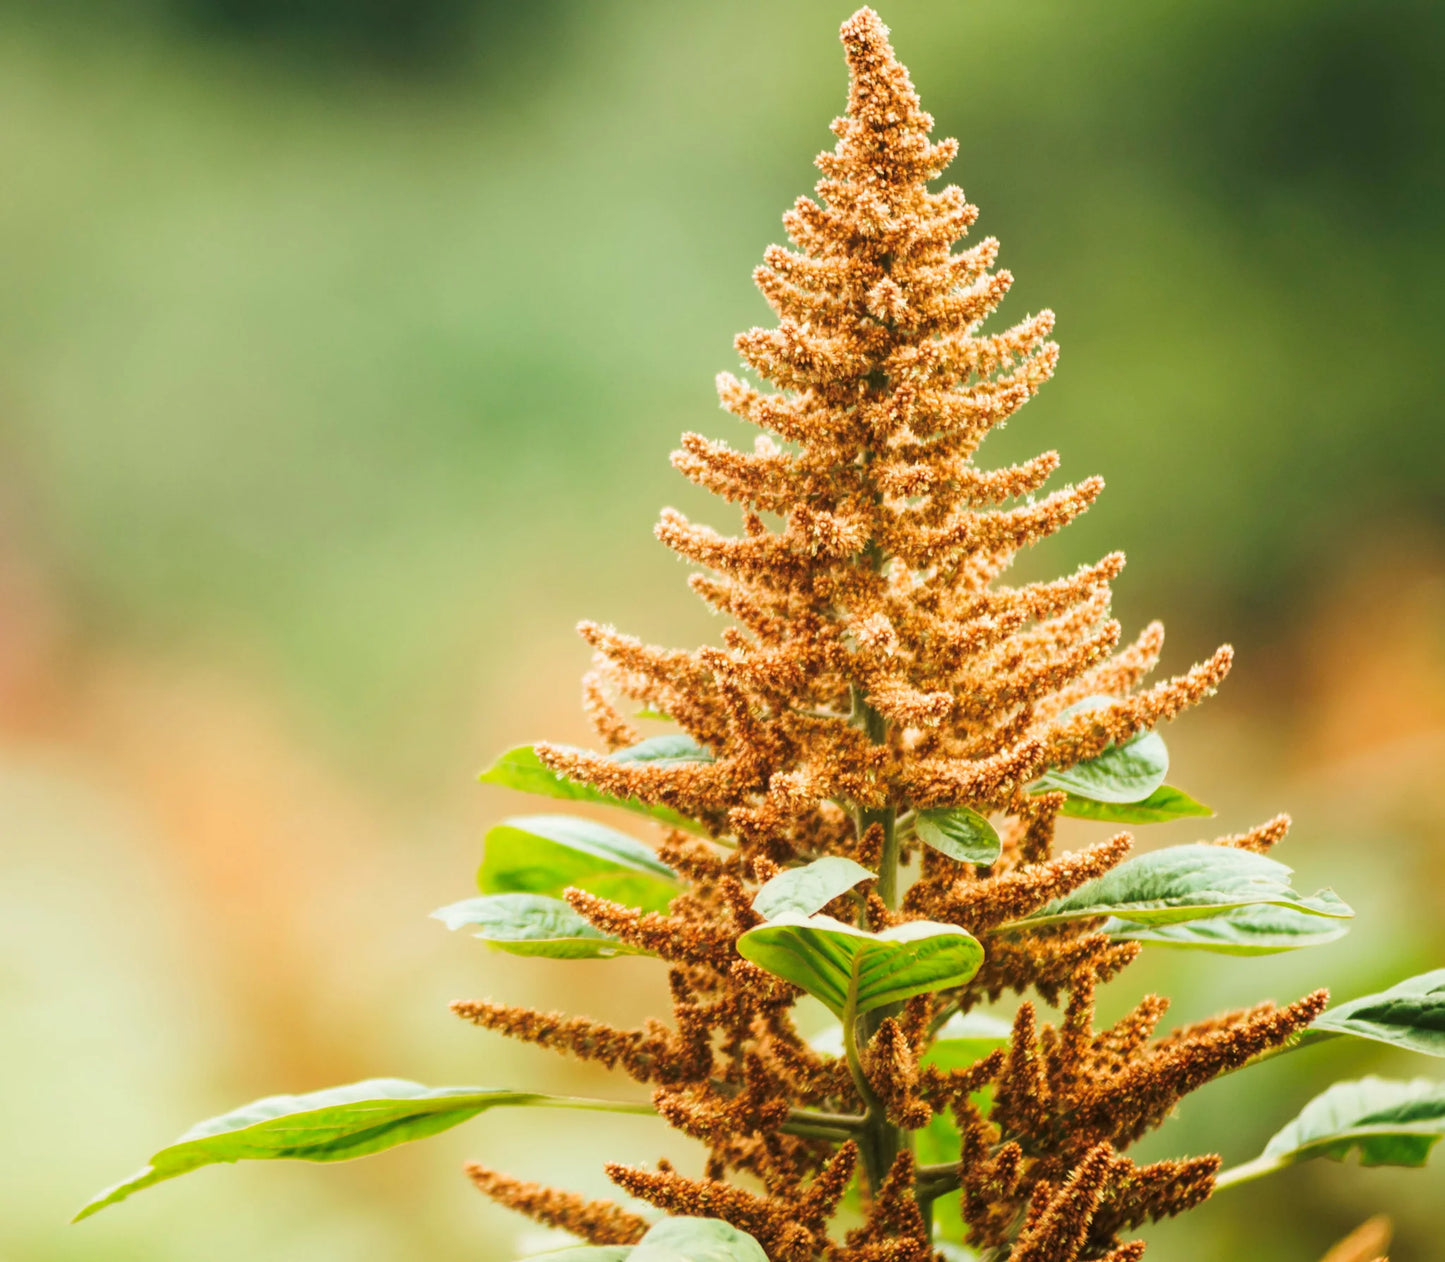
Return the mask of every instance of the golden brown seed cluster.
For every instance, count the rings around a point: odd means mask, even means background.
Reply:
[[[834,1213],[863,1163],[854,1141],[787,1127],[793,1109],[857,1115],[866,1103],[843,1062],[812,1050],[792,1024],[797,990],[739,957],[735,939],[758,921],[749,899],[782,866],[830,854],[908,866],[906,889],[883,871],[860,912],[842,903],[829,909],[874,929],[905,919],[949,921],[982,936],[1118,865],[1131,849],[1127,834],[1073,855],[1052,853],[1062,794],[1026,791],[1046,768],[1070,765],[1176,715],[1213,691],[1231,664],[1227,646],[1183,675],[1145,688],[1163,643],[1157,623],[1124,648],[1108,607],[1119,553],[1057,581],[1008,585],[1013,554],[1065,527],[1100,494],[1096,477],[1043,495],[1056,453],[996,471],[974,465],[978,444],[1031,398],[1057,362],[1048,310],[998,333],[979,329],[1010,288],[993,238],[954,252],[978,213],[957,187],[929,188],[957,153],[956,141],[938,141],[878,16],[865,7],[841,27],[852,84],[834,149],[819,156],[818,201],[802,197],[783,218],[793,248],[769,247],[754,279],[779,321],[738,336],[741,359],[771,391],[724,373],[717,382],[723,407],[763,431],[750,452],[688,433],[672,462],[689,479],[742,508],[743,532],[731,538],[666,509],[656,536],[699,568],[691,587],[730,622],[719,647],[668,650],[589,622],[580,629],[597,654],[583,691],[586,710],[607,749],[635,742],[638,705],[661,711],[714,754],[714,761],[660,767],[542,745],[548,766],[610,794],[668,806],[706,824],[721,845],[670,832],[658,851],[688,882],[666,914],[644,913],[574,890],[568,900],[590,923],[668,962],[673,1018],[634,1030],[489,1003],[457,1003],[458,1014],[496,1031],[621,1069],[654,1088],[658,1113],[706,1149],[701,1177],[612,1163],[607,1172],[625,1192],[667,1213],[718,1216],[753,1234],[779,1262],[924,1262],[933,1252],[920,1202],[957,1188],[971,1244],[1013,1262],[1136,1261],[1144,1249],[1118,1233],[1196,1205],[1211,1193],[1216,1157],[1135,1166],[1121,1151],[1162,1120],[1184,1094],[1289,1038],[1323,1008],[1321,993],[1156,1036],[1167,1002],[1152,995],[1112,1027],[1094,1029],[1094,992],[1139,952],[1085,924],[990,935],[984,968],[965,989],[918,997],[868,1030],[864,1082],[894,1127],[909,1132],[946,1113],[962,1135],[958,1165],[920,1170],[905,1143],[864,1190],[860,1225],[839,1232]],[[961,1071],[919,1066],[941,1017],[1009,991],[1064,1004],[1058,1024],[1041,1024],[1031,999],[1020,1004],[1009,1048]],[[471,1167],[478,1186],[507,1205],[599,1244],[633,1242],[643,1228],[635,1215]],[[981,871],[898,837],[895,822],[909,810],[962,805],[1003,819],[1004,856]],[[1284,833],[1285,817],[1221,842],[1263,852]],[[1070,703],[1101,694],[1110,706],[1070,715]]]

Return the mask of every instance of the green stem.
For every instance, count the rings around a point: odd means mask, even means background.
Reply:
[[[1247,1182],[1273,1172],[1281,1167],[1281,1163],[1274,1158],[1262,1156],[1251,1161],[1224,1171],[1216,1176],[1213,1187],[1215,1191]]]
[[[829,1129],[847,1134],[851,1134],[861,1130],[867,1120],[863,1115],[844,1114],[796,1108],[789,1111],[788,1117],[789,1123],[810,1126],[821,1129]]]
[[[791,1134],[802,1134],[807,1131],[810,1137],[843,1140],[859,1134],[864,1130],[868,1119],[864,1116],[795,1108],[790,1110],[783,1129]],[[631,1102],[579,1097],[539,1097],[531,1102],[531,1107],[554,1108],[585,1111],[597,1111],[622,1114],[656,1116],[658,1109],[650,1102]]]
[[[961,1172],[959,1163],[920,1166],[915,1176],[920,1198],[926,1196],[932,1199],[946,1194],[961,1186]]]
[[[858,1048],[857,1018],[852,989],[843,1019],[845,1049],[853,1079],[868,1109],[860,1143],[869,1190],[875,1197],[903,1144],[903,1131],[888,1121],[885,1108],[863,1073]],[[882,829],[883,837],[876,887],[879,898],[891,912],[899,903],[898,876],[899,842],[896,807],[891,805],[881,808],[856,810],[855,825],[860,839],[874,823]],[[850,685],[851,721],[864,730],[872,744],[881,745],[887,742],[887,719],[868,703],[861,687]],[[899,1011],[899,1004],[868,1011],[862,1019],[864,1042],[871,1040],[886,1017]]]
[[[649,1102],[627,1102],[575,1097],[556,1096],[536,1099],[530,1102],[532,1107],[555,1108],[657,1116],[657,1109]]]
[[[866,1107],[861,1140],[864,1161],[870,1185],[876,1192],[879,1174],[874,1163],[875,1136],[877,1119],[883,1114],[883,1105],[864,1072],[857,1036],[858,1016],[856,1009],[856,998],[858,979],[856,971],[850,979],[849,989],[841,1020],[846,1062],[855,1086]]]

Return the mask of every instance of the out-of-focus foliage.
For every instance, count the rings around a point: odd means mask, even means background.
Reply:
[[[852,3],[548,3],[9,0],[0,14],[0,785],[10,838],[0,860],[0,1030],[9,1062],[0,1121],[34,1140],[0,1158],[10,1194],[0,1253],[11,1258],[509,1258],[515,1224],[479,1205],[457,1171],[468,1129],[431,1150],[285,1180],[250,1171],[163,1192],[71,1231],[62,1219],[129,1158],[237,1099],[402,1070],[433,1081],[526,1080],[555,1091],[600,1085],[448,1021],[446,998],[553,990],[552,1004],[628,1021],[651,1009],[649,962],[612,962],[631,981],[607,996],[562,990],[546,959],[499,966],[425,919],[476,857],[473,825],[502,807],[468,782],[493,749],[569,728],[584,654],[568,630],[584,614],[681,643],[715,633],[648,532],[659,503],[697,504],[664,458],[681,428],[736,435],[710,393],[735,331],[765,316],[747,276],[823,146],[846,82],[833,34]],[[1281,855],[1308,889],[1348,869],[1357,929],[1310,960],[1262,956],[1242,992],[1208,956],[1161,951],[1149,966],[1183,1022],[1269,991],[1285,999],[1324,970],[1344,997],[1444,963],[1442,815],[1423,792],[1445,752],[1445,441],[1440,438],[1445,9],[1428,1],[900,0],[879,6],[943,133],[962,141],[956,171],[1019,280],[1004,312],[1059,311],[1060,373],[985,460],[1059,446],[1066,476],[1103,472],[1110,489],[1044,566],[1125,547],[1122,613],[1170,620],[1169,666],[1230,637],[1243,659],[1224,696],[1170,742],[1226,828],[1289,808],[1299,822]],[[1257,1256],[1305,1262],[1382,1205],[1400,1218],[1396,1256],[1427,1257],[1444,1224],[1438,1174],[1357,1173],[1317,1163],[1222,1198],[1152,1246],[1151,1259]],[[1218,1084],[1157,1139],[1158,1155],[1210,1149],[1245,1159],[1330,1080],[1410,1070],[1385,1050],[1327,1045]],[[484,1122],[499,1164],[599,1193],[598,1173],[551,1156],[598,1124]],[[658,1156],[659,1131],[640,1119],[612,1123],[623,1156]]]

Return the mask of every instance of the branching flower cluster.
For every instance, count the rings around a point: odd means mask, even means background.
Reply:
[[[1125,1233],[1201,1204],[1217,1188],[1313,1155],[1338,1155],[1388,1134],[1420,1159],[1445,1128],[1445,1092],[1429,1081],[1340,1083],[1273,1139],[1260,1159],[1222,1175],[1215,1155],[1137,1165],[1125,1152],[1206,1082],[1301,1044],[1346,1033],[1445,1052],[1445,976],[1436,973],[1328,1012],[1325,990],[1160,1032],[1169,1001],[1150,994],[1116,1023],[1096,1025],[1095,994],[1151,944],[1248,954],[1333,941],[1351,912],[1334,894],[1298,895],[1269,851],[1288,829],[1287,816],[1215,842],[1135,853],[1128,831],[1076,852],[1055,853],[1061,815],[1137,824],[1210,812],[1164,780],[1168,756],[1156,728],[1215,691],[1231,665],[1228,646],[1183,674],[1149,686],[1164,635],[1156,623],[1126,645],[1109,610],[1118,552],[1057,581],[1009,584],[1012,558],[1084,513],[1103,489],[1096,477],[1044,494],[1058,454],[995,470],[974,463],[979,444],[1030,400],[1056,367],[1050,311],[998,332],[983,329],[1011,286],[993,238],[956,251],[978,214],[954,185],[931,191],[958,144],[938,140],[877,15],[865,7],[841,27],[851,89],[816,191],[783,216],[792,248],[769,247],[754,277],[778,324],[740,334],[735,345],[758,384],[724,373],[717,381],[723,407],[761,431],[750,451],[686,433],[672,463],[693,482],[741,508],[743,533],[728,537],[666,509],[656,536],[697,569],[689,583],[728,622],[718,647],[656,648],[605,625],[582,624],[596,657],[583,694],[602,752],[544,743],[512,751],[482,778],[557,798],[619,806],[664,825],[655,847],[586,819],[552,815],[512,819],[489,833],[480,896],[437,913],[508,951],[563,957],[654,956],[666,966],[673,1013],[634,1029],[483,1000],[452,1005],[478,1026],[617,1070],[651,1089],[650,1104],[626,1105],[480,1089],[357,1084],[348,1100],[278,1097],[221,1132],[255,1139],[277,1120],[332,1111],[342,1151],[266,1153],[334,1160],[434,1131],[501,1103],[652,1111],[703,1148],[699,1172],[611,1161],[605,1171],[632,1202],[595,1201],[473,1164],[468,1174],[489,1197],[593,1246],[575,1258],[721,1257],[785,1262],[929,1262],[937,1253],[1013,1262],[1135,1261],[1145,1246]],[[214,1131],[159,1153],[148,1170],[89,1209],[162,1177]],[[1007,1021],[994,1010],[1004,996],[1021,996]]]
[[[672,461],[689,479],[743,508],[744,534],[729,538],[667,510],[656,535],[702,571],[690,583],[704,601],[736,621],[719,647],[687,652],[648,646],[607,626],[582,625],[598,661],[585,686],[589,718],[613,751],[638,745],[637,706],[667,715],[710,755],[706,761],[623,761],[546,744],[536,750],[548,768],[614,797],[669,806],[735,844],[725,850],[673,830],[658,852],[690,885],[666,913],[645,913],[576,889],[565,898],[590,925],[669,962],[675,1032],[620,1031],[577,1022],[559,1045],[655,1085],[657,1111],[708,1149],[704,1177],[609,1165],[623,1190],[671,1214],[719,1216],[751,1233],[779,1262],[929,1259],[933,1242],[920,1204],[961,1183],[970,1242],[1025,1260],[1137,1256],[1116,1233],[1209,1196],[1217,1158],[1135,1167],[1120,1151],[1160,1122],[1183,1094],[1291,1038],[1326,1006],[1323,991],[1281,1010],[1268,1006],[1153,1039],[1165,1002],[1152,996],[1112,1028],[1094,1030],[1093,992],[1140,952],[1088,920],[1000,936],[966,985],[916,996],[866,1024],[857,1069],[813,1051],[789,1017],[799,991],[739,956],[737,939],[760,923],[751,892],[790,865],[841,855],[878,874],[827,904],[836,917],[875,931],[922,919],[984,935],[1036,912],[1115,867],[1130,853],[1129,835],[1053,859],[1052,836],[1066,793],[1029,791],[1049,768],[1073,766],[1154,727],[1210,693],[1230,668],[1229,647],[1184,675],[1139,691],[1163,644],[1158,623],[1121,651],[1108,596],[1124,560],[1117,552],[1061,581],[1008,586],[1000,581],[1018,550],[1056,533],[1091,505],[1103,487],[1096,477],[1035,498],[1059,463],[1055,452],[995,472],[972,462],[980,442],[1025,404],[1054,371],[1053,314],[1045,310],[998,334],[979,331],[1011,286],[993,238],[952,253],[978,214],[957,187],[928,190],[956,154],[956,141],[930,142],[931,124],[875,13],[862,9],[841,30],[852,83],[835,150],[820,156],[819,202],[802,197],[783,219],[794,248],[770,247],[754,279],[780,320],[736,339],[743,360],[775,393],[720,375],[723,407],[765,431],[749,452],[687,433]],[[1032,1002],[1021,1004],[1008,1045],[967,1068],[944,1071],[924,1063],[940,1024],[1007,990],[1069,1000],[1059,1026],[1040,1025]],[[999,857],[985,867],[949,858],[900,826],[925,809],[961,807],[1006,818]],[[963,1136],[959,1167],[921,1173],[906,1137],[943,1115]],[[539,1215],[596,1243],[633,1243],[645,1227],[581,1204],[575,1213]],[[459,1002],[457,1012],[488,1028],[558,1047],[529,1010]],[[787,1133],[792,1106],[870,1118],[840,1145]],[[840,1242],[827,1228],[861,1155],[870,1192],[864,1223]],[[534,1212],[532,1191],[474,1167],[479,1184],[503,1201]],[[1074,713],[1073,703],[1102,695],[1111,704]],[[974,1098],[989,1087],[994,1100],[987,1116]]]

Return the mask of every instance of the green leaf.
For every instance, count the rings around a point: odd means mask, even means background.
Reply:
[[[632,1251],[630,1262],[768,1262],[767,1255],[754,1237],[719,1219],[702,1217],[669,1217],[650,1227]]]
[[[982,945],[971,935],[955,926],[922,921],[905,923],[874,933],[845,924],[823,914],[806,917],[789,914],[745,932],[738,940],[738,950],[744,957],[820,999],[840,1020],[850,1003],[856,1015],[919,994],[963,985],[976,973],[983,959]]]
[[[1062,790],[1090,801],[1112,803],[1138,803],[1147,799],[1162,786],[1169,764],[1168,752],[1162,737],[1152,731],[1138,732],[1121,745],[1112,744],[1096,756],[1069,767],[1049,770],[1036,784],[1039,789]],[[1070,715],[1116,704],[1116,699],[1108,697],[1090,697],[1068,708],[1064,713]]]
[[[656,707],[648,705],[637,711],[634,717],[645,720],[672,721],[670,715]]]
[[[667,825],[705,837],[710,835],[702,824],[684,817],[667,807],[646,804],[634,798],[616,798],[560,775],[544,765],[532,745],[522,745],[505,752],[479,776],[480,781],[557,799],[597,803],[621,808],[650,817]]]
[[[1266,904],[1254,904],[1232,909],[1208,918],[1182,923],[1148,925],[1112,918],[1105,923],[1102,930],[1116,939],[1137,941],[1148,944],[1242,956],[1262,955],[1330,943],[1344,936],[1350,930],[1347,923],[1289,907]]]
[[[1289,888],[1290,868],[1262,854],[1226,846],[1196,843],[1161,849],[1135,857],[1031,915],[1004,927],[1031,927],[1078,919],[1112,916],[1138,924],[1159,925],[1202,919],[1254,904],[1273,904],[1321,917],[1348,918],[1354,913],[1328,889],[1307,898]]]
[[[966,1068],[998,1048],[1009,1045],[1012,1032],[1011,1023],[987,1013],[953,1014],[940,1028],[935,1039],[922,1058],[921,1063],[934,1066],[945,1071]]]
[[[673,766],[685,764],[714,762],[715,758],[708,750],[686,734],[676,733],[651,737],[609,755],[611,761],[619,763],[645,763],[661,766]]]
[[[916,814],[915,828],[918,838],[932,848],[957,861],[986,866],[995,863],[1002,852],[1002,842],[994,826],[981,814],[965,806],[923,810]]]
[[[1351,1000],[1327,1009],[1304,1033],[1301,1041],[1306,1044],[1330,1036],[1351,1035],[1434,1056],[1445,1056],[1445,968],[1408,979],[1385,991]]]
[[[566,901],[536,894],[512,893],[471,898],[439,909],[431,914],[452,929],[476,926],[475,936],[504,951],[517,955],[557,958],[602,958],[625,954],[649,954],[645,950],[624,943],[589,924]]]
[[[97,1195],[74,1216],[76,1222],[143,1189],[207,1165],[250,1159],[299,1159],[325,1163],[361,1157],[444,1131],[494,1107],[532,1105],[633,1112],[650,1111],[646,1106],[614,1105],[607,1102],[474,1087],[428,1088],[413,1082],[395,1079],[374,1079],[298,1096],[283,1095],[264,1098],[194,1126],[173,1143],[154,1154],[145,1168]]]
[[[1424,1166],[1432,1146],[1445,1136],[1445,1085],[1421,1078],[1407,1082],[1370,1077],[1337,1083],[1308,1103],[1298,1116],[1269,1140],[1259,1158],[1221,1174],[1215,1184],[1221,1188],[1250,1180],[1316,1156],[1342,1161],[1352,1150],[1359,1149],[1362,1165]]]
[[[1061,814],[1070,817],[1122,823],[1140,824],[1171,821],[1178,818],[1211,816],[1215,812],[1181,790],[1166,784],[1156,789],[1143,800],[1130,803],[1102,802],[1070,793],[1061,809]]]
[[[798,868],[784,870],[765,883],[752,901],[752,908],[769,922],[784,914],[811,915],[862,881],[874,878],[875,874],[851,859],[840,856],[825,856]]]
[[[569,885],[647,911],[663,911],[680,888],[674,873],[645,846],[624,834],[591,821],[568,816],[542,815],[510,818],[488,830],[484,844],[484,859],[478,874],[478,885],[485,894],[523,892],[559,896]]]

